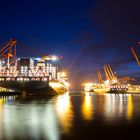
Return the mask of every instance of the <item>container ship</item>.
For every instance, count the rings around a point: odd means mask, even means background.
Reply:
[[[95,83],[86,83],[84,87],[84,90],[88,92],[103,93],[125,93],[133,91],[133,92],[135,91],[133,87],[135,86],[133,85],[129,86],[129,84],[125,84],[113,83],[115,84],[107,83],[109,84],[101,83],[103,84]],[[106,80],[105,82],[107,82]],[[139,91],[140,93],[140,90]]]
[[[16,57],[16,46],[17,42],[15,39],[11,39],[11,40],[3,45],[0,51],[0,87],[8,89],[11,89],[17,92],[25,91],[30,94],[42,94],[53,95],[65,93],[68,90],[69,86],[66,75],[64,72],[60,72],[57,64],[56,62],[62,57],[52,55],[40,57],[40,58],[21,57],[19,58]]]
[[[97,73],[98,81],[98,82],[85,83],[84,86],[84,90],[89,92],[93,91],[91,92],[100,93],[123,93],[134,92],[132,93],[139,92],[140,94],[140,86],[136,85],[130,85],[129,81],[133,80],[135,80],[129,77],[118,78],[114,72],[113,71],[110,65],[104,65],[104,70],[106,78],[103,82],[102,77],[100,70],[99,69]]]

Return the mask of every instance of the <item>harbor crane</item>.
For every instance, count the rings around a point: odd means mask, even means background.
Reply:
[[[16,64],[16,45],[17,41],[14,39],[9,39],[11,40],[7,43],[1,46],[3,47],[0,49],[0,58],[1,62],[4,61],[6,62],[6,66],[8,70],[10,66],[13,65],[15,66]]]

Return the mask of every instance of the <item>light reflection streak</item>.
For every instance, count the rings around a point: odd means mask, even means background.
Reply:
[[[106,94],[105,97],[105,105],[104,110],[105,108],[104,113],[105,117],[110,120],[118,118],[123,115],[123,110],[124,112],[125,107],[123,103],[125,102],[126,98],[126,96],[122,94]]]
[[[37,139],[39,139],[39,135],[40,131],[39,132],[40,127],[39,122],[40,117],[38,112],[39,110],[38,111],[37,106],[32,106],[31,108],[30,106],[30,111],[29,116],[30,114],[31,118],[29,121],[31,122],[27,125],[30,125],[27,127],[31,128],[29,129],[29,133],[32,133],[34,138]]]
[[[72,104],[70,100],[70,97],[68,93],[66,93],[63,95],[58,96],[56,102],[55,107],[58,118],[60,122],[60,124],[62,127],[64,133],[69,133],[72,126],[73,115],[73,111]]]
[[[0,122],[1,130],[5,132],[6,129],[6,138],[10,137],[9,138],[12,136],[13,129],[12,128],[11,130],[7,128],[11,127],[11,122],[10,117],[12,118],[12,116],[10,116],[10,112],[10,111],[8,108],[7,110],[8,104],[13,104],[16,97],[17,96],[1,96],[0,101]],[[7,104],[4,103],[9,103]],[[0,138],[1,140],[1,135]]]
[[[123,112],[123,95],[121,93],[119,96],[119,114],[122,114]]]
[[[111,98],[112,106],[112,114],[115,114],[116,108],[116,103],[117,99],[116,98],[117,96],[113,94],[112,94]]]
[[[92,120],[93,118],[93,108],[92,99],[92,95],[91,97],[89,92],[85,92],[84,101],[83,99],[82,108],[81,112],[82,110],[82,115],[85,120]]]
[[[47,138],[50,140],[59,140],[59,135],[60,133],[58,127],[58,123],[57,121],[55,112],[53,104],[49,103],[51,104],[47,104],[46,107],[46,109],[44,117],[42,118],[41,125],[44,126],[44,134],[46,134],[45,136],[45,140]]]
[[[128,120],[132,119],[133,113],[133,106],[132,95],[128,95],[130,96],[127,96],[127,118]]]
[[[126,117],[128,120],[132,119],[133,115],[133,104],[132,95],[126,94],[106,94],[105,97],[106,98],[105,101],[105,109],[104,107],[105,111],[104,109],[105,112],[104,112],[106,119],[118,119],[122,117]]]
[[[15,100],[17,96],[1,96],[0,99],[0,122],[2,122],[3,116],[3,106],[5,102],[12,103],[10,104],[14,103]]]
[[[111,95],[110,94],[106,94],[105,97],[105,104],[104,108],[105,114],[106,117],[110,117],[112,115],[110,115],[112,111],[112,104]]]
[[[3,113],[2,115],[3,109],[3,100],[4,99],[0,98],[0,131],[1,129],[1,125],[3,118]]]

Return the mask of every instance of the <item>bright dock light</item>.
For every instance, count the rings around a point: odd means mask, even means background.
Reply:
[[[52,56],[52,60],[54,61],[58,60],[56,56]]]
[[[66,75],[65,71],[64,73],[63,71],[61,74],[62,77],[65,77]]]

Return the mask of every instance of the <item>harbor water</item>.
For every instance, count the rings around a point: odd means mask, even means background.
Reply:
[[[140,94],[101,94],[78,92],[65,93],[65,94],[53,97],[48,99],[48,97],[44,96],[39,97],[35,96],[0,96],[0,140],[30,139],[37,140],[43,139],[46,140],[88,140],[92,139],[96,140],[101,139],[128,139],[126,138],[134,139],[134,137],[139,136],[140,124]]]

